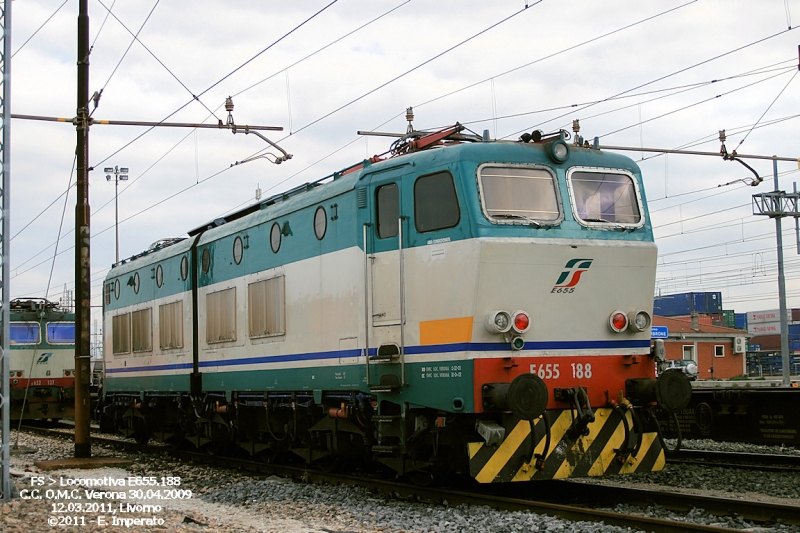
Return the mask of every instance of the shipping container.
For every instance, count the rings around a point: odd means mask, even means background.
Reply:
[[[775,322],[780,323],[780,310],[776,309],[775,310],[757,311],[747,313],[747,320],[748,324],[771,323]],[[791,321],[795,310],[787,310],[787,320]]]
[[[729,328],[736,328],[735,318],[735,314],[733,310],[722,310],[722,318],[723,326]]]
[[[748,343],[751,346],[756,345],[760,346],[760,350],[764,351],[779,350],[781,349],[781,335],[760,335],[749,338]]]
[[[654,314],[660,316],[672,316],[689,315],[694,312],[701,314],[714,313],[722,313],[722,296],[721,292],[692,292],[661,296],[654,299]]]
[[[683,294],[668,295],[655,298],[654,303],[654,314],[660,316],[671,316],[688,315],[692,313],[691,293],[681,293]]]
[[[722,292],[707,292],[705,293],[699,293],[705,295],[705,304],[706,308],[705,312],[710,314],[713,313],[722,313]],[[700,312],[696,308],[694,312]]]
[[[704,314],[708,312],[707,300],[708,300],[706,293],[690,293],[691,297],[692,307],[691,312],[700,313]]]
[[[755,335],[778,335],[782,334],[780,322],[761,323],[757,323],[753,324],[748,322],[748,333]]]
[[[735,323],[735,329],[746,330],[748,322],[747,321],[748,313],[734,313]]]

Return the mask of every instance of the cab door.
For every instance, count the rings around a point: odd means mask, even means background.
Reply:
[[[407,218],[404,214],[403,195],[403,167],[372,175],[367,188],[371,199],[369,203],[369,223],[365,225],[368,303],[368,339],[370,350],[367,372],[368,383],[373,391],[389,392],[398,390],[405,381],[404,368],[404,311],[403,250],[407,241],[404,230]]]
[[[372,327],[388,327],[399,326],[401,321],[401,294],[400,273],[401,247],[399,241],[401,232],[400,203],[401,183],[397,181],[379,184],[375,189],[375,207],[372,214],[373,218],[371,274],[372,312]]]

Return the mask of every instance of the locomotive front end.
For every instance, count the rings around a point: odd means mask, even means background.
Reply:
[[[630,159],[574,146],[554,165],[550,164],[485,164],[477,169],[481,210],[489,222],[479,240],[480,259],[475,321],[485,324],[475,332],[474,341],[485,350],[474,357],[474,406],[478,439],[468,443],[470,475],[482,483],[592,476],[659,470],[664,467],[664,454],[657,423],[651,411],[656,404],[672,413],[686,406],[692,389],[685,375],[666,373],[656,380],[650,333],[657,251],[649,224],[638,169]]]

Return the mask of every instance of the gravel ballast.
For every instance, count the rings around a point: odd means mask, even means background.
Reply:
[[[490,531],[500,533],[536,531],[579,532],[622,532],[631,530],[597,523],[577,523],[528,512],[501,512],[486,507],[433,505],[402,501],[351,486],[310,485],[274,477],[266,478],[204,466],[176,462],[171,459],[142,454],[132,454],[133,465],[126,469],[62,470],[49,473],[52,478],[99,479],[124,479],[130,476],[181,477],[180,489],[193,491],[191,498],[160,500],[125,500],[126,504],[162,506],[157,512],[128,513],[125,517],[154,517],[164,521],[154,526],[133,524],[121,525],[97,525],[97,516],[109,513],[81,513],[87,523],[79,527],[51,527],[47,521],[60,513],[52,513],[54,500],[16,499],[0,506],[0,522],[8,533],[37,533],[55,530],[115,533],[137,531],[184,532],[189,531],[319,533],[343,532],[374,533]],[[663,472],[609,478],[610,483],[625,486],[643,486],[738,498],[757,499],[800,505],[800,474],[758,473],[729,469],[668,465]],[[11,467],[18,490],[31,489],[31,475],[39,475],[33,462],[68,457],[74,448],[69,441],[23,434],[19,436],[19,445],[37,449],[36,453],[12,455]],[[714,517],[697,508],[687,515],[677,515],[656,506],[645,508],[619,506],[613,511],[755,531],[800,532],[800,528],[780,525],[772,528],[757,528],[738,517]],[[94,444],[93,455],[124,455]],[[686,442],[685,447],[697,447],[703,443]],[[12,445],[18,436],[12,432]],[[773,453],[797,453],[784,450]],[[108,491],[121,489],[101,488]]]

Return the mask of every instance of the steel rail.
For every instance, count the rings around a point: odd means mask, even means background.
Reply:
[[[725,452],[705,450],[681,449],[676,451],[667,452],[667,461],[672,463],[693,464],[701,464],[706,466],[717,467],[725,466],[732,468],[760,470],[778,472],[782,471],[789,472],[800,472],[800,455],[768,454],[758,454],[742,452]]]

